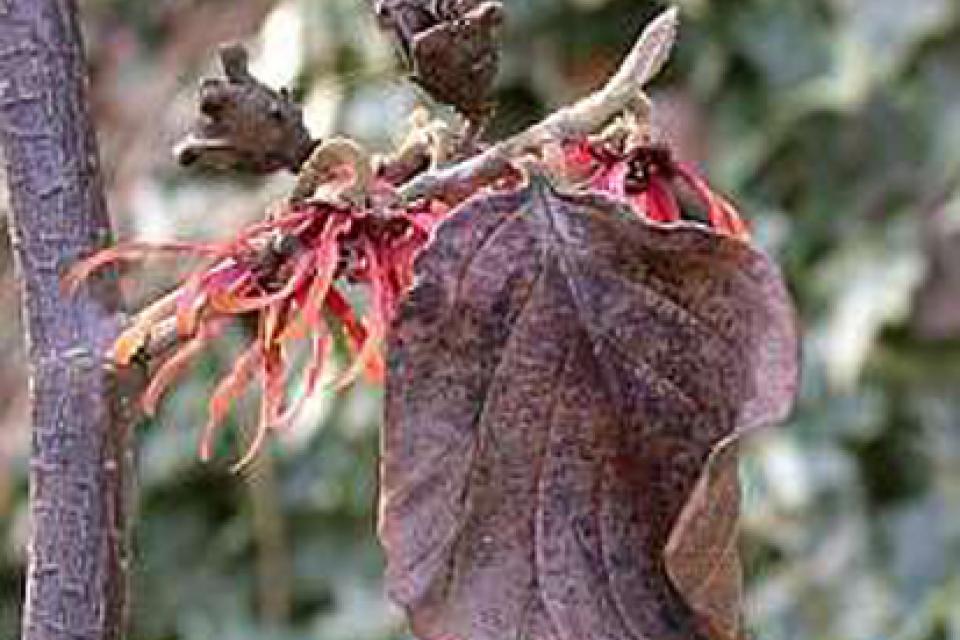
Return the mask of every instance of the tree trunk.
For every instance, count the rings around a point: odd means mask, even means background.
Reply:
[[[126,440],[134,416],[122,403],[116,376],[104,367],[101,355],[115,334],[118,293],[115,278],[94,279],[74,297],[61,292],[60,273],[80,255],[89,253],[109,240],[109,222],[104,201],[96,142],[87,108],[85,67],[76,4],[73,0],[0,0],[0,134],[9,184],[12,238],[20,281],[30,372],[32,443],[30,475],[31,532],[22,640],[102,640],[122,637],[126,607],[125,508],[124,480],[128,463]]]

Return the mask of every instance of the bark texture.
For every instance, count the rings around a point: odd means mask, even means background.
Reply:
[[[100,355],[115,336],[118,295],[114,278],[93,278],[75,297],[61,292],[60,273],[79,256],[100,247],[109,237],[109,222],[104,201],[96,143],[87,108],[85,68],[76,2],[68,0],[0,0],[0,132],[9,186],[12,241],[17,262],[30,363],[31,418],[33,423],[30,481],[31,538],[22,630],[24,640],[101,640],[122,637],[126,587],[125,571],[124,480],[127,460],[125,442],[133,414],[122,405],[116,376],[104,368]]]

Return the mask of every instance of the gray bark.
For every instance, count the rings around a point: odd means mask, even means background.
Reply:
[[[101,182],[97,148],[86,101],[86,74],[76,4],[73,0],[0,0],[0,134],[9,188],[12,241],[17,262],[30,371],[32,442],[30,477],[31,538],[22,630],[22,640],[98,640],[122,638],[126,606],[124,477],[128,466],[126,439],[134,415],[122,403],[118,377],[104,367],[100,356],[115,334],[118,294],[115,279],[105,276],[93,280],[75,297],[61,292],[60,273],[79,256],[88,254],[109,239],[109,224]]]

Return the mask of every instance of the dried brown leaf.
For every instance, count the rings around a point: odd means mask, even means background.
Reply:
[[[437,101],[452,105],[466,117],[475,122],[483,121],[490,109],[489,93],[499,66],[499,50],[498,31],[504,19],[504,5],[498,0],[374,0],[374,8],[383,26],[392,32],[404,53],[410,68],[412,79]]]
[[[735,504],[729,453],[719,453],[719,464],[707,464],[717,445],[758,424],[782,419],[791,404],[797,377],[796,336],[789,299],[775,265],[749,245],[685,222],[668,226],[645,223],[601,196],[559,194],[541,177],[520,191],[473,199],[439,228],[435,240],[418,260],[416,284],[401,305],[390,335],[380,522],[390,596],[407,609],[418,638],[575,640],[723,638],[737,615],[736,588],[726,547],[694,553],[696,544],[726,545]],[[709,501],[719,497],[729,504],[712,513]]]
[[[206,78],[200,86],[199,107],[201,114],[188,133],[174,148],[174,155],[182,165],[200,164],[217,168],[238,168],[258,173],[269,173],[282,169],[296,172],[316,144],[311,138],[302,120],[302,111],[285,89],[276,91],[260,82],[249,72],[247,51],[239,44],[221,47],[220,54],[225,78]]]

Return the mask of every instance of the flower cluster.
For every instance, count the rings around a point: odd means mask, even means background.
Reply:
[[[749,230],[734,206],[723,196],[715,192],[689,163],[676,160],[667,145],[645,144],[630,145],[605,140],[586,138],[564,144],[564,160],[567,170],[580,177],[586,187],[625,199],[639,215],[650,221],[668,223],[683,219],[685,211],[681,206],[682,194],[689,193],[690,204],[702,210],[705,221],[713,231],[743,240],[750,240]]]
[[[200,456],[210,458],[214,435],[236,400],[257,380],[261,389],[261,409],[258,429],[238,467],[248,463],[261,446],[268,431],[289,424],[309,396],[316,390],[332,347],[332,331],[341,330],[354,355],[351,364],[340,375],[335,387],[343,388],[364,372],[374,380],[382,379],[383,367],[379,347],[396,300],[410,284],[416,252],[426,243],[436,222],[444,216],[447,208],[434,204],[350,207],[321,202],[285,204],[267,220],[248,226],[229,242],[208,244],[172,243],[154,245],[135,243],[110,248],[76,265],[67,278],[71,286],[106,264],[161,252],[200,255],[206,265],[185,277],[176,289],[142,310],[116,341],[111,356],[115,363],[123,367],[148,350],[151,342],[169,339],[171,332],[178,345],[153,374],[141,400],[145,411],[152,414],[163,392],[233,319],[255,318],[257,334],[216,387],[209,404],[209,418],[201,439]],[[286,399],[290,347],[295,341],[308,339],[312,353],[304,372],[304,393],[292,403]],[[360,317],[337,284],[338,280],[366,284],[370,294],[366,312]]]

